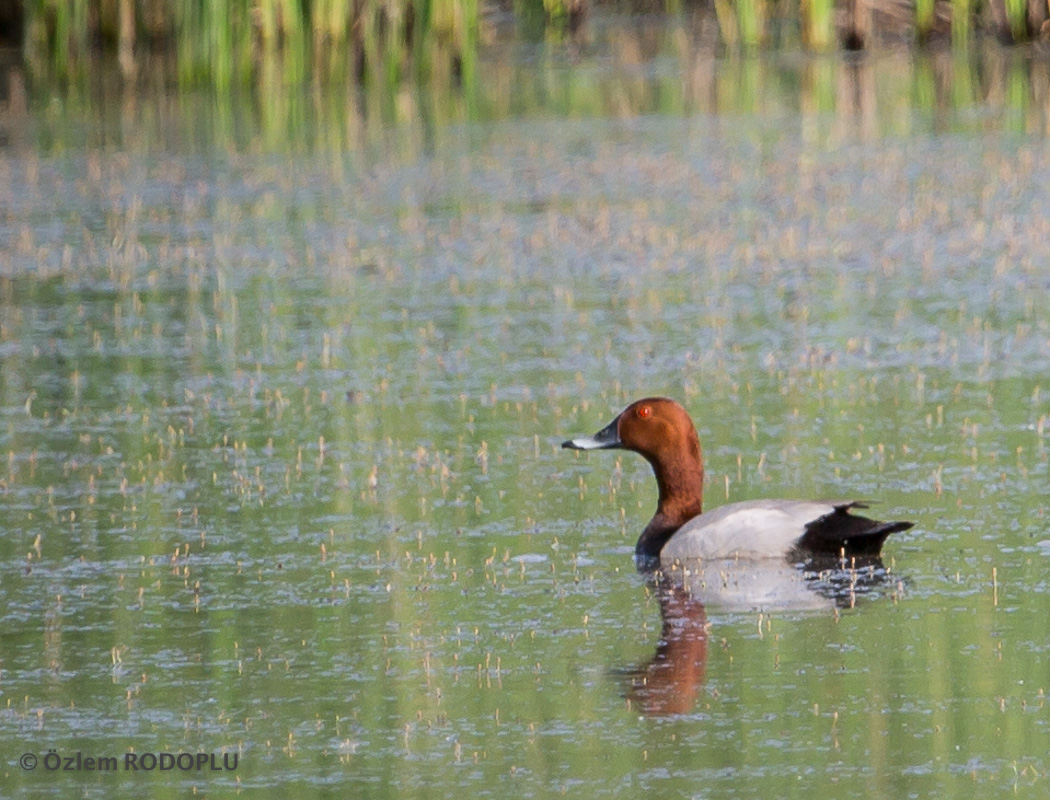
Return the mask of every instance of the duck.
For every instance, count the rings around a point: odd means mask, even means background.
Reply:
[[[615,419],[592,436],[576,437],[563,442],[561,447],[576,450],[625,449],[642,455],[653,468],[659,491],[657,509],[636,543],[635,556],[639,567],[680,563],[693,560],[743,560],[780,559],[798,565],[829,559],[879,558],[885,540],[892,534],[913,528],[910,521],[879,521],[852,512],[869,508],[862,500],[832,500],[758,499],[728,504],[703,512],[704,464],[700,442],[693,420],[681,403],[666,397],[647,397],[631,403]]]

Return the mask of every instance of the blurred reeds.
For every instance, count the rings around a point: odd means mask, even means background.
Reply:
[[[123,72],[131,75],[138,69],[138,55],[159,50],[173,52],[178,65],[178,79],[183,85],[206,81],[222,86],[259,76],[268,67],[264,64],[277,56],[285,78],[296,80],[312,69],[350,70],[359,78],[397,80],[412,70],[439,70],[465,75],[473,68],[479,16],[479,0],[23,0],[23,49],[29,65],[62,75],[74,74],[93,52],[117,51]]]
[[[637,8],[682,14],[682,0],[362,0],[16,0],[0,23],[21,26],[24,57],[29,67],[56,76],[74,76],[98,52],[116,53],[125,76],[137,73],[144,55],[159,50],[174,54],[179,85],[209,83],[221,87],[277,74],[292,82],[317,74],[352,75],[360,80],[393,84],[406,77],[436,75],[455,80],[473,80],[483,16],[503,12],[517,20],[519,30],[576,31],[584,21],[590,2],[604,2],[619,10]],[[842,47],[860,49],[879,37],[923,43],[940,38],[967,47],[975,32],[987,32],[1005,44],[1050,38],[1050,0],[694,0],[689,12],[713,11],[723,47],[747,50],[793,42],[815,53]]]

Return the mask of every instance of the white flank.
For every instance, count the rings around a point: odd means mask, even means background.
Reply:
[[[661,562],[665,564],[692,559],[746,559],[783,558],[803,534],[808,524],[834,511],[837,503],[784,500],[757,500],[726,505],[701,514],[681,527],[665,545],[661,552]]]

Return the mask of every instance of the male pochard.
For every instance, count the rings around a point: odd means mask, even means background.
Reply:
[[[680,404],[668,398],[654,397],[636,401],[593,437],[580,437],[563,442],[562,447],[581,450],[619,448],[637,452],[650,461],[659,487],[658,508],[637,542],[636,556],[640,563],[685,561],[691,559],[750,559],[779,558],[797,562],[821,556],[878,556],[885,539],[893,533],[909,529],[914,523],[904,521],[884,522],[849,513],[851,509],[868,507],[859,501],[811,501],[766,499],[732,503],[702,514],[704,467],[699,438],[690,416]]]

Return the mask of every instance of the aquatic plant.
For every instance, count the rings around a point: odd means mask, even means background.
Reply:
[[[174,50],[180,82],[188,83],[209,81],[221,86],[245,81],[263,70],[262,62],[278,54],[294,79],[311,61],[353,64],[358,76],[369,71],[399,77],[407,70],[410,57],[452,60],[457,70],[473,59],[479,11],[477,0],[202,0],[114,0],[24,0],[23,42],[27,61],[33,66],[68,77],[96,51],[118,49],[124,74],[136,73],[136,53],[158,46]]]
[[[834,0],[803,0],[801,4],[803,19],[804,40],[811,49],[819,52],[828,51],[835,43],[835,7]]]
[[[935,19],[935,0],[916,0],[915,5],[915,18],[916,34],[919,41],[926,41],[932,33]]]
[[[99,52],[116,52],[125,76],[137,74],[142,56],[157,48],[173,52],[180,84],[210,83],[219,87],[250,82],[265,72],[279,72],[284,80],[297,82],[314,69],[392,84],[411,74],[469,76],[477,57],[478,29],[484,8],[478,0],[115,0],[21,0],[20,13],[0,18],[0,25],[21,19],[25,58],[34,69],[61,77],[75,76]],[[876,18],[896,36],[911,31],[916,41],[923,44],[935,36],[949,35],[957,46],[966,47],[975,28],[992,31],[1002,41],[1021,42],[1044,33],[1050,11],[1045,0],[990,0],[986,5],[963,0],[714,0],[713,9],[724,45],[752,50],[772,39],[782,39],[781,28],[795,32],[807,49],[821,53],[841,45],[854,50],[868,45]],[[550,32],[575,31],[585,17],[590,0],[514,0],[512,8],[520,29],[537,42]],[[611,3],[650,10],[653,2],[667,14],[681,14],[681,0],[607,0]]]

